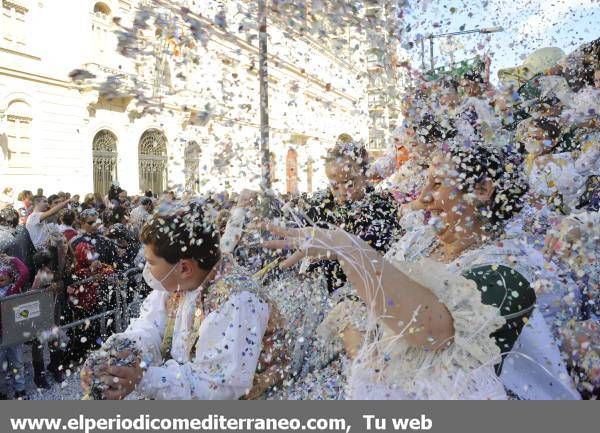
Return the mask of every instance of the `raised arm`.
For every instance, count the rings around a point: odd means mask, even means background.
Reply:
[[[298,249],[295,253],[283,263],[281,267],[290,267],[306,256],[337,258],[348,278],[366,304],[372,308],[377,317],[396,333],[402,333],[408,343],[415,346],[433,349],[438,349],[451,342],[454,335],[453,319],[447,308],[430,289],[416,282],[403,272],[385,259],[366,242],[341,230],[307,229],[285,229],[269,226],[268,229],[275,234],[283,236],[283,240],[266,242],[265,247],[271,249]]]
[[[40,222],[56,214],[70,203],[74,201],[74,197],[63,201],[51,208],[45,212],[41,213],[40,218]]]
[[[243,190],[237,204],[232,210],[229,218],[227,222],[225,230],[221,238],[220,248],[223,253],[233,253],[242,235],[245,218],[248,208],[254,204],[258,195],[257,192],[249,190]]]

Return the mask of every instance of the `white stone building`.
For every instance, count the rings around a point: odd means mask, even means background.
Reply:
[[[202,10],[196,16],[209,38],[191,47],[171,46],[152,26],[146,30],[148,42],[164,42],[166,48],[149,55],[128,58],[116,51],[120,28],[130,28],[138,5],[138,0],[0,0],[2,11],[0,31],[0,187],[11,186],[15,190],[43,188],[46,194],[63,190],[81,194],[95,190],[104,192],[113,179],[132,194],[148,189],[192,188],[198,190],[257,187],[259,179],[259,100],[256,29],[241,30],[239,9],[245,2],[200,0]],[[349,32],[333,42],[349,45],[344,57],[311,37],[296,34],[276,21],[269,24],[269,59],[271,142],[274,188],[282,192],[309,191],[325,185],[321,157],[339,133],[346,132],[366,141],[368,134],[368,113],[364,91],[367,82],[359,35],[353,40]],[[92,80],[69,79],[69,73],[78,68],[97,76]],[[211,17],[223,13],[227,24],[219,26]],[[308,17],[309,25],[323,25],[318,19]],[[172,18],[168,2],[162,2]]]
[[[203,29],[196,44],[186,44],[158,29],[155,23],[136,33],[135,45],[143,51],[136,54],[117,52],[118,38],[126,36],[142,0],[0,0],[0,187],[12,186],[15,191],[43,187],[46,193],[65,191],[82,194],[96,190],[105,194],[114,179],[132,195],[148,189],[239,190],[245,187],[259,187],[259,124],[258,40],[255,21],[246,13],[253,2],[204,0],[188,1],[194,22]],[[344,23],[331,23],[321,18],[327,11],[313,11],[309,0],[302,25],[314,31],[301,34],[278,18],[269,22],[269,93],[273,187],[280,192],[311,191],[326,185],[321,158],[338,134],[346,132],[367,142],[368,136],[367,82],[363,38]],[[163,11],[175,26],[189,26],[177,16],[173,1],[159,0]],[[326,44],[312,36],[320,30],[330,37]],[[83,72],[69,79],[70,71],[78,69],[96,76],[87,80]]]

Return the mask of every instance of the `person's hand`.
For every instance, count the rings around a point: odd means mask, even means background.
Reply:
[[[109,387],[103,394],[105,399],[110,400],[121,400],[134,391],[136,387],[142,379],[144,373],[142,367],[141,369],[139,358],[133,366],[128,367],[122,366],[108,366],[105,371],[105,375],[101,376],[101,380]]]
[[[88,394],[91,386],[93,373],[91,368],[86,361],[83,366],[80,372],[80,385],[85,394]]]
[[[100,268],[102,267],[102,263],[100,261],[96,260],[95,259],[92,263],[91,261],[90,268],[91,272],[95,272]]]
[[[274,225],[269,224],[265,226],[265,230],[284,239],[267,241],[263,243],[263,248],[274,250],[298,250],[293,254],[280,265],[281,268],[286,269],[295,265],[306,257],[321,258],[325,258],[329,260],[335,260],[339,252],[348,247],[354,247],[353,240],[354,236],[340,230],[330,230],[312,227],[297,229],[282,228]]]
[[[52,282],[49,287],[53,292],[58,293],[59,293],[61,288],[62,288],[62,285],[56,282]]]
[[[240,193],[240,195],[237,204],[238,207],[250,207],[254,205],[255,204],[258,197],[259,193],[256,191],[245,189]]]

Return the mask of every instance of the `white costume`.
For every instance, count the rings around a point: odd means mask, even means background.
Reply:
[[[483,399],[504,397],[494,381],[496,377],[492,367],[501,353],[490,334],[503,325],[498,309],[482,304],[481,295],[473,282],[468,282],[460,274],[465,270],[485,265],[504,265],[516,270],[530,282],[539,277],[535,263],[530,266],[527,260],[518,258],[528,254],[518,242],[506,240],[501,248],[492,245],[468,252],[447,266],[428,260],[422,259],[412,264],[396,261],[395,257],[417,259],[412,243],[400,241],[386,257],[414,279],[432,290],[446,306],[453,317],[456,338],[450,348],[434,353],[409,347],[384,327],[383,339],[362,359],[357,359],[350,372],[349,398],[368,399],[416,398],[421,399]],[[502,384],[522,398],[533,399],[580,399],[569,378],[555,342],[541,314],[535,309],[528,323],[523,329],[511,352],[505,359],[500,379]],[[373,369],[365,366],[388,359],[386,368],[378,367],[380,374],[373,374]],[[373,356],[375,350],[379,355]]]
[[[355,399],[506,399],[504,387],[494,372],[494,364],[500,361],[500,350],[490,335],[505,323],[497,308],[483,304],[475,283],[462,277],[454,275],[439,263],[426,259],[417,263],[395,263],[396,266],[416,281],[430,288],[447,308],[453,318],[455,335],[453,343],[443,350],[431,351],[409,346],[401,337],[382,324],[382,337],[375,343],[365,345],[352,365],[349,373],[347,398]]]
[[[184,293],[177,308],[170,354],[172,359],[164,360],[161,348],[168,319],[167,302],[170,293],[153,290],[143,303],[140,317],[132,322],[122,336],[132,339],[143,354],[143,360],[149,365],[137,389],[139,395],[153,399],[237,399],[244,395],[252,386],[255,373],[269,316],[269,305],[250,290],[233,291],[225,302],[205,316],[196,334],[193,328],[196,316],[203,310],[197,308],[202,288]],[[207,289],[209,293],[214,288],[214,284]],[[252,284],[248,278],[244,283]]]

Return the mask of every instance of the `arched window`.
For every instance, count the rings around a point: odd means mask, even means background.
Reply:
[[[112,13],[110,8],[104,2],[98,2],[94,5],[92,23],[92,31],[96,50],[100,55],[105,56],[102,60],[106,61],[109,55],[114,54],[115,46],[116,42],[110,18]]]
[[[295,149],[289,148],[286,159],[286,190],[288,194],[298,194],[298,170],[297,153]]]
[[[139,144],[139,167],[140,189],[144,191],[150,190],[154,193],[160,193],[167,189],[167,140],[163,132],[157,129],[149,129],[142,134]]]
[[[192,141],[187,144],[185,151],[184,158],[185,189],[198,193],[200,184],[199,179],[199,160],[201,152],[201,148],[197,142]]]
[[[31,168],[32,164],[31,158],[32,146],[32,118],[31,107],[24,101],[17,100],[10,103],[6,112],[7,118],[7,144],[4,156],[8,161],[8,166],[15,168]]]
[[[93,143],[93,170],[94,192],[100,193],[103,197],[108,192],[112,182],[118,180],[117,173],[117,137],[111,132],[107,130],[101,130],[94,136]]]
[[[111,10],[108,5],[102,2],[97,2],[94,6],[94,13],[97,14],[106,16],[110,16],[111,12]]]

